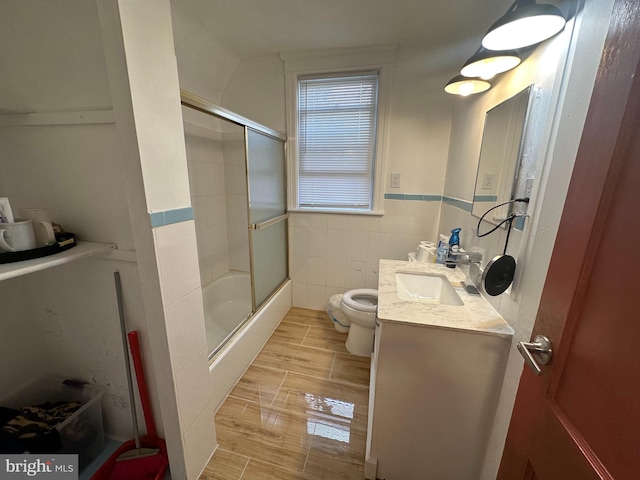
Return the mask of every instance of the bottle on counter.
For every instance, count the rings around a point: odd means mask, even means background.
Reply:
[[[439,238],[438,246],[436,252],[436,263],[445,264],[449,254],[449,237],[440,233]]]
[[[460,244],[459,233],[461,230],[461,228],[455,228],[451,230],[451,235],[449,239],[449,253],[457,253],[460,249]]]

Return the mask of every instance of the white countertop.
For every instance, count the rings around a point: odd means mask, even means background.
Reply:
[[[493,308],[489,302],[480,295],[469,295],[460,284],[466,279],[464,273],[458,268],[450,269],[441,264],[386,260],[380,260],[378,292],[378,318],[382,321],[411,324],[419,326],[428,326],[504,336],[513,336],[513,330],[500,314]],[[397,293],[396,276],[397,272],[437,274],[446,276],[463,302],[464,306],[458,306],[415,302],[401,300]]]

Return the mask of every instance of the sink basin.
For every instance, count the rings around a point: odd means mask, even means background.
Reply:
[[[417,302],[461,306],[464,304],[448,280],[444,275],[430,274],[404,273],[396,273],[397,294],[401,300]]]

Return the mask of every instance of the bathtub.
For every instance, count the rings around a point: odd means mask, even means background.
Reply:
[[[292,305],[292,289],[290,279],[285,283],[251,316],[250,277],[248,273],[230,272],[202,288],[204,310],[208,341],[211,337],[210,349],[214,354],[210,357],[209,371],[212,388],[213,402],[216,411],[231,390],[249,366]],[[218,339],[227,331],[224,344],[216,343]],[[238,328],[236,326],[249,315],[248,320]],[[211,347],[215,342],[215,348]]]
[[[220,349],[251,313],[251,282],[249,273],[231,271],[202,288],[207,344],[209,348],[210,357]]]

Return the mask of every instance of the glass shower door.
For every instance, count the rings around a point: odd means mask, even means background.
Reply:
[[[253,287],[253,304],[254,310],[264,303],[277,288],[288,279],[287,239],[286,182],[284,140],[256,131],[246,126],[250,235],[251,264]]]

